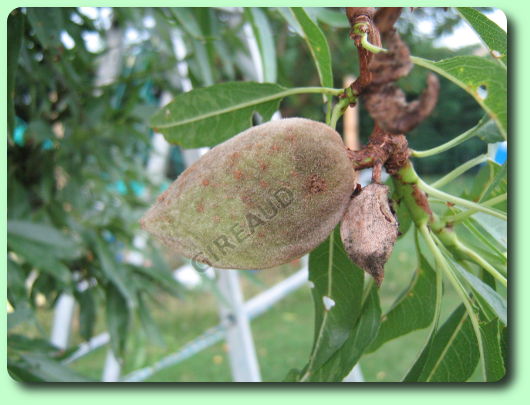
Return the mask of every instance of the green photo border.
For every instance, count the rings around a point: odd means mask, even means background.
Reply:
[[[405,3],[409,6],[488,6],[502,8],[508,19],[510,60],[509,69],[509,120],[510,152],[509,156],[510,214],[509,232],[510,244],[509,258],[511,274],[510,302],[511,334],[510,344],[511,362],[508,375],[503,382],[491,384],[388,384],[384,383],[362,384],[323,384],[303,385],[281,384],[90,384],[55,384],[27,385],[14,382],[8,375],[6,365],[6,338],[2,339],[0,351],[3,360],[0,381],[0,399],[5,404],[67,405],[101,404],[115,401],[125,405],[181,403],[224,405],[250,404],[255,405],[290,402],[305,404],[330,403],[374,404],[384,402],[390,404],[445,404],[477,403],[481,405],[521,403],[525,397],[530,397],[530,319],[526,312],[530,307],[530,293],[526,291],[526,285],[530,285],[530,269],[526,268],[529,251],[524,231],[529,224],[530,184],[525,176],[529,171],[530,158],[522,155],[530,149],[530,129],[526,118],[530,118],[530,103],[527,99],[530,94],[529,74],[530,70],[530,1],[510,0],[504,2],[480,1],[469,1],[464,4],[445,2],[423,4],[415,0],[406,2],[379,1],[376,6],[399,6]],[[125,0],[75,2],[66,0],[40,1],[4,0],[1,4],[1,38],[0,45],[2,58],[1,105],[3,128],[6,128],[7,18],[11,10],[18,7],[95,6],[120,6],[125,7],[158,6],[263,6],[263,2],[252,1],[149,1]],[[2,228],[1,240],[6,245],[7,198],[7,172],[6,141],[1,144],[2,175],[0,179],[2,192],[1,207],[4,214],[0,220]],[[328,2],[312,0],[302,1],[268,1],[267,6],[349,6],[352,2],[340,1]],[[2,299],[6,303],[6,251],[2,251]],[[6,315],[2,315],[0,330],[6,337]]]

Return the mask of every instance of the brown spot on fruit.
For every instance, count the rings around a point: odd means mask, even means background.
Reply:
[[[243,176],[243,173],[239,170],[235,170],[233,173],[233,177],[237,180],[241,180]]]
[[[314,174],[310,176],[308,183],[308,189],[311,194],[314,194],[321,193],[327,190],[327,188],[326,181],[322,178],[315,174]]]
[[[202,181],[202,185],[204,186],[208,186],[209,184],[209,180],[207,179],[203,179]]]

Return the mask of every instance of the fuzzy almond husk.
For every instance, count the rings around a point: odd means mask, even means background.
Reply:
[[[218,268],[249,269],[264,269],[292,261],[315,248],[326,238],[343,216],[356,182],[356,176],[339,134],[325,124],[303,118],[290,118],[266,123],[249,129],[213,148],[185,171],[158,199],[141,220],[141,226],[159,239],[178,254]]]
[[[365,187],[356,195],[352,199],[341,222],[340,231],[342,241],[346,251],[353,262],[373,277],[379,287],[384,279],[384,266],[389,258],[398,235],[398,223],[391,209],[388,198],[388,186],[373,183]]]

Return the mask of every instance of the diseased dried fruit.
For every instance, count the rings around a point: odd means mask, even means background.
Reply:
[[[379,287],[384,277],[384,266],[391,254],[393,247],[398,235],[398,223],[391,209],[388,198],[388,186],[374,183],[365,187],[356,195],[352,199],[341,222],[340,233],[346,251],[353,262],[373,277]]]
[[[339,135],[327,125],[307,119],[291,118],[266,123],[247,130],[214,148],[189,168],[158,198],[158,202],[141,219],[142,226],[179,254],[217,268],[262,269],[288,262],[310,251],[324,240],[343,216],[355,184],[356,176]]]

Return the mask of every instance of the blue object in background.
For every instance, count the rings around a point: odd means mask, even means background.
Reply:
[[[497,144],[497,149],[495,153],[494,161],[499,164],[501,165],[505,163],[507,159],[507,142],[501,142]]]

